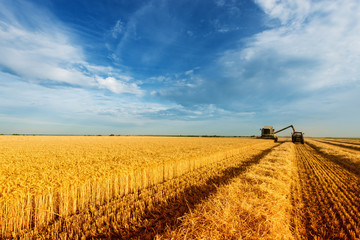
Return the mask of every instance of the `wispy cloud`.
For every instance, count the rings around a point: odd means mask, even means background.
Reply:
[[[75,8],[59,19],[63,11],[50,12],[50,8],[36,5],[35,1],[15,0],[0,2],[0,121],[27,118],[35,127],[47,122],[61,127],[62,131],[83,125],[92,126],[106,125],[115,128],[120,126],[133,127],[155,133],[149,126],[172,132],[172,121],[186,129],[196,130],[203,127],[209,129],[221,122],[228,134],[238,127],[238,121],[242,121],[244,130],[247,123],[262,125],[261,119],[283,125],[295,118],[314,122],[337,118],[350,119],[360,118],[360,114],[352,110],[358,108],[360,84],[360,6],[357,0],[340,1],[282,0],[256,0],[252,2],[227,0],[174,2],[153,0],[131,4],[114,1],[114,6],[126,6],[120,12],[112,8],[107,17],[92,20],[100,25],[83,24],[84,19],[94,17],[85,11],[75,18]],[[98,11],[93,3],[85,3],[89,9]],[[112,7],[108,6],[96,13],[102,15]],[[72,127],[65,125],[67,121],[75,123]],[[342,113],[335,116],[334,112]]]
[[[159,109],[154,111],[148,112],[144,112],[143,115],[151,119],[166,119],[175,120],[196,121],[200,121],[214,119],[222,120],[227,119],[232,119],[240,117],[243,118],[251,118],[256,114],[253,112],[241,112],[235,113],[232,111],[228,111],[224,109],[217,107],[212,104],[198,104],[200,105],[187,106],[185,107],[181,105],[176,105],[163,109]]]
[[[258,1],[271,18],[279,19],[282,24],[270,30],[258,34],[249,40],[247,47],[225,53],[220,60],[224,65],[225,69],[231,74],[249,81],[256,79],[258,83],[266,84],[270,83],[277,87],[289,85],[295,89],[307,91],[348,84],[359,79],[360,70],[356,67],[360,62],[360,18],[359,14],[360,6],[356,1],[322,1],[318,2],[300,1]],[[255,68],[253,72],[250,67]]]
[[[292,1],[256,1],[266,14],[264,21],[266,29],[246,39],[239,40],[234,47],[222,52],[214,63],[203,67],[195,72],[191,71],[175,76],[167,76],[161,79],[167,84],[162,84],[160,88],[152,92],[154,96],[171,101],[186,108],[171,108],[157,113],[163,117],[180,116],[191,116],[195,119],[201,119],[201,116],[211,116],[205,108],[199,108],[192,112],[192,106],[214,106],[218,109],[223,109],[232,113],[234,118],[255,119],[263,124],[270,122],[281,125],[291,123],[308,124],[325,122],[334,117],[335,111],[342,114],[335,116],[343,123],[360,117],[359,113],[349,110],[358,108],[357,104],[360,100],[360,95],[356,94],[360,89],[360,43],[360,4],[356,1]],[[235,115],[248,112],[254,113],[250,115]],[[196,112],[204,112],[198,116]],[[341,129],[336,134],[341,135]],[[226,114],[217,112],[218,115]],[[295,119],[301,119],[297,123]]]
[[[356,112],[349,110],[357,108],[357,103],[360,99],[355,93],[360,90],[360,71],[358,67],[360,63],[360,5],[357,1],[257,1],[268,15],[266,22],[270,24],[271,28],[249,38],[245,45],[225,52],[217,61],[221,72],[235,91],[223,87],[224,82],[219,83],[219,87],[229,94],[223,97],[238,95],[238,101],[246,104],[238,106],[242,109],[251,108],[256,112],[258,117],[281,125],[291,122],[295,124],[325,126],[323,124],[331,121],[336,118],[337,126],[335,131],[335,124],[328,127],[329,135],[343,136],[341,131],[350,136],[355,134],[345,133],[347,127],[345,123],[350,124],[351,119],[359,119],[360,115]],[[314,134],[318,131],[309,128]]]
[[[134,79],[130,74],[112,66],[94,64],[88,61],[86,54],[71,29],[66,27],[54,16],[45,9],[40,8],[26,1],[1,1],[0,7],[0,120],[5,128],[5,133],[13,133],[8,131],[15,131],[37,133],[70,133],[74,131],[78,133],[92,132],[91,126],[99,126],[99,133],[105,129],[101,125],[113,126],[115,128],[126,125],[134,125],[141,124],[141,113],[148,110],[140,97],[146,92],[140,88],[140,82]],[[21,127],[22,119],[26,119],[27,124]],[[119,34],[120,29],[114,30]]]
[[[105,128],[117,129],[121,129],[125,126],[129,128],[144,124],[145,120],[144,115],[170,108],[175,104],[166,105],[159,103],[145,102],[140,98],[133,94],[129,95],[116,95],[102,94],[101,91],[89,91],[88,89],[67,87],[57,88],[51,88],[34,83],[28,82],[23,82],[21,78],[7,73],[0,73],[0,79],[5,79],[8,81],[0,81],[0,121],[8,121],[9,129],[19,129],[18,131],[34,133],[44,133],[41,131],[52,133],[72,133],[70,132],[84,134],[88,131],[101,133]],[[4,122],[2,122],[2,133],[13,133],[8,131]],[[28,123],[23,126],[18,126],[19,122]],[[25,131],[30,126],[33,131]],[[100,130],[95,129],[91,130],[91,125]],[[49,130],[44,128],[49,126]]]
[[[132,83],[124,82],[124,73],[117,69],[95,65],[87,62],[86,57],[81,47],[73,42],[75,38],[71,33],[71,31],[64,26],[53,16],[45,10],[41,10],[27,2],[19,1],[14,1],[5,5],[5,1],[1,3],[0,18],[0,66],[2,70],[20,77],[26,81],[36,82],[40,84],[48,84],[53,85],[66,83],[75,86],[93,88],[99,87],[106,88],[115,93],[121,93],[140,94],[139,86],[134,82]],[[120,21],[114,29],[113,33],[119,34],[120,28]],[[129,75],[127,79],[133,79]],[[96,79],[105,79],[100,81]]]
[[[205,80],[194,89],[185,86],[177,95],[181,104],[192,100],[194,104],[206,102],[216,104],[225,104],[237,102],[240,106],[242,102],[251,108],[255,108],[262,105],[259,101],[271,100],[273,104],[287,103],[311,96],[316,96],[326,89],[331,89],[343,86],[349,86],[353,83],[359,81],[360,69],[356,66],[360,64],[360,17],[359,13],[360,5],[355,1],[334,1],[328,2],[292,1],[257,1],[267,15],[267,21],[274,19],[279,20],[278,24],[247,39],[244,45],[244,40],[240,41],[237,46],[222,53],[215,64],[191,78],[200,77]]]
[[[113,28],[111,32],[112,32],[112,37],[116,39],[118,38],[119,34],[121,34],[124,30],[124,23],[120,20],[118,20]]]
[[[268,16],[270,18],[279,20],[281,24],[285,25],[290,24],[299,24],[303,23],[305,19],[309,16],[312,6],[312,0],[279,0],[281,1],[275,0],[254,0],[264,11]]]

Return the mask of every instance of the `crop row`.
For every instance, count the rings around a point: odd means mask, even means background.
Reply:
[[[13,201],[25,194],[38,195],[64,186],[69,183],[79,185],[90,180],[96,180],[107,178],[112,175],[120,176],[132,171],[182,160],[196,159],[200,156],[206,156],[256,143],[255,139],[229,138],[192,138],[148,137],[112,137],[68,136],[0,136],[0,201]]]
[[[312,140],[308,140],[307,142],[309,146],[310,146],[314,149],[322,156],[332,162],[342,167],[358,176],[360,176],[360,156],[359,151],[338,146],[334,146],[334,145],[322,142]]]
[[[316,141],[329,144],[334,146],[338,146],[344,148],[352,149],[360,151],[360,143],[357,143],[345,141],[334,140],[328,139],[316,139]]]
[[[360,189],[358,185],[358,177],[340,166],[317,154],[315,150],[308,146],[297,145],[297,160],[299,175],[298,184],[297,188],[299,192],[303,206],[298,205],[298,213],[302,219],[303,223],[303,227],[298,227],[297,231],[301,239],[305,236],[313,238],[318,237],[325,239],[333,238],[348,239],[355,239],[360,237],[360,215],[359,211],[360,205],[360,197],[358,193]]]
[[[275,147],[266,155],[262,156],[259,162],[250,166],[244,171],[236,177],[228,184],[223,186],[219,186],[215,194],[201,204],[197,205],[193,210],[182,217],[177,227],[173,230],[166,233],[160,236],[165,239],[294,239],[290,222],[290,215],[292,207],[291,196],[291,188],[294,176],[296,172],[294,149],[294,144],[287,142]]]
[[[342,143],[350,144],[355,145],[360,145],[360,139],[358,138],[339,138],[335,139],[331,138],[325,138],[321,139],[317,139],[320,140],[324,140],[333,142]]]

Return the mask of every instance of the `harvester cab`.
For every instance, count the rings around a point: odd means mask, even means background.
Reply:
[[[265,127],[261,129],[261,138],[269,139],[273,139],[274,138],[274,134],[275,130],[272,126],[263,126]]]
[[[256,138],[267,139],[274,139],[276,143],[277,139],[277,137],[275,135],[275,129],[271,126],[265,126],[259,130],[261,130],[261,136]]]

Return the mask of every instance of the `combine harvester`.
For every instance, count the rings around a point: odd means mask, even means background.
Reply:
[[[291,127],[293,131],[292,136],[291,135],[293,144],[294,143],[297,142],[304,144],[304,141],[303,132],[297,132],[294,127],[293,125],[290,125],[286,127],[277,131],[271,126],[263,126],[265,127],[261,129],[261,137],[257,137],[259,138],[266,139],[274,139],[275,143],[276,142],[278,141],[278,137],[274,135],[276,134],[287,129]]]

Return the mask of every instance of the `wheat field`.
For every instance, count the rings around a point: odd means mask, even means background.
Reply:
[[[268,140],[245,138],[167,137],[105,136],[0,136],[0,220],[1,238],[32,239],[222,239],[358,239],[360,235],[360,167],[359,141],[355,139],[306,139],[306,145],[290,143],[290,139],[279,139],[278,143]]]

